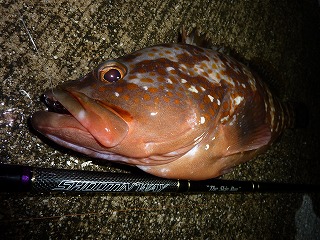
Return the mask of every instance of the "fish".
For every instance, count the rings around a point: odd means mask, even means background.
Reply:
[[[203,180],[220,176],[230,171],[236,166],[252,159],[269,148],[285,129],[295,127],[295,114],[291,104],[279,100],[257,74],[248,67],[223,52],[190,43],[185,40],[181,43],[166,43],[144,48],[116,59],[107,60],[83,77],[77,80],[67,81],[46,92],[43,97],[49,111],[39,111],[32,114],[31,123],[33,128],[57,144],[92,157],[135,166],[148,173],[163,178],[197,180]]]

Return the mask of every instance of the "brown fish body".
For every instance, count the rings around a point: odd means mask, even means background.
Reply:
[[[147,172],[161,177],[200,180],[219,176],[234,166],[251,159],[264,150],[281,134],[284,129],[293,126],[293,114],[289,106],[282,103],[272,95],[267,86],[243,64],[219,52],[186,44],[164,44],[143,49],[115,60],[102,63],[97,68],[80,80],[63,83],[51,92],[46,93],[46,101],[56,112],[38,112],[33,115],[32,122],[34,128],[52,140],[64,146],[91,156],[137,166]]]

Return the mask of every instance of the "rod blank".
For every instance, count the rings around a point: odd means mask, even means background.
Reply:
[[[122,193],[135,192],[149,192],[153,193],[160,192],[203,192],[222,193],[257,192],[320,192],[320,185],[300,184],[274,183],[247,181],[224,180],[220,179],[212,179],[201,181],[196,181],[165,179],[148,175],[140,175],[121,173],[114,173],[74,170],[56,169],[4,164],[0,164],[0,192],[75,192],[79,193],[92,192],[118,192]]]

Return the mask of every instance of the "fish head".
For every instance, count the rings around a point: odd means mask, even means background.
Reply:
[[[155,165],[172,161],[184,154],[197,144],[205,134],[207,130],[207,125],[203,123],[197,107],[198,103],[190,96],[191,92],[186,90],[182,85],[179,73],[185,64],[175,60],[177,53],[183,51],[176,45],[160,45],[141,50],[114,60],[104,62],[81,79],[60,84],[56,88],[45,93],[45,101],[51,111],[38,111],[32,117],[32,124],[35,129],[50,139],[63,146],[91,156],[136,165]]]

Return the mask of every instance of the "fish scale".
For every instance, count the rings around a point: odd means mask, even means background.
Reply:
[[[279,101],[257,75],[244,65],[232,58],[217,51],[187,44],[163,44],[142,49],[114,60],[104,62],[80,80],[62,83],[55,89],[46,93],[47,103],[59,102],[67,111],[48,112],[42,111],[35,113],[32,118],[32,124],[36,130],[61,145],[93,157],[134,165],[147,172],[161,177],[198,180],[211,178],[223,174],[236,165],[249,160],[266,150],[285,129],[293,127],[294,121],[292,108],[287,104]]]

